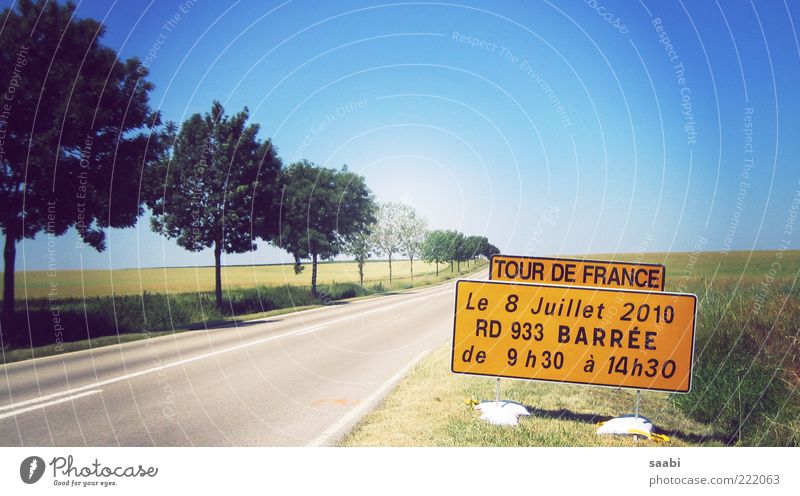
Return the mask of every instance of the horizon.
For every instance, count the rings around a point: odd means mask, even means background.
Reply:
[[[659,251],[645,252],[597,253],[583,255],[567,254],[545,254],[501,253],[500,256],[515,256],[538,257],[562,259],[589,260],[595,257],[604,257],[605,260],[623,263],[645,263],[632,260],[633,257],[651,257],[657,255],[664,255],[665,259],[670,256],[716,254],[730,255],[743,254],[754,254],[764,252],[772,252],[778,248],[773,247],[753,250],[710,250],[663,252]],[[215,268],[213,264],[156,266],[139,266],[108,268],[83,268],[77,267],[56,269],[58,271],[104,271],[127,270],[178,269],[186,269]],[[222,268],[247,267],[285,266],[293,266],[295,262],[289,262],[279,263],[238,264],[222,264]],[[319,265],[340,263],[355,263],[354,259],[346,257],[338,257],[334,259],[317,261]],[[401,264],[410,262],[407,257],[392,258],[393,263]],[[387,258],[369,258],[365,263],[378,262],[388,262]],[[16,273],[48,272],[47,268],[22,271],[16,271]],[[782,250],[782,254],[800,254],[800,249]],[[301,265],[311,265],[311,261],[301,261]],[[631,256],[631,259],[618,259],[620,257]],[[438,265],[449,265],[450,262],[442,262]],[[426,262],[423,260],[415,259],[414,262]]]

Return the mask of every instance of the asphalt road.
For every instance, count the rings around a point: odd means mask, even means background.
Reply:
[[[375,406],[423,355],[441,345],[451,338],[454,283],[242,323],[235,327],[190,332],[0,366],[0,446],[293,446],[335,444],[362,416]]]

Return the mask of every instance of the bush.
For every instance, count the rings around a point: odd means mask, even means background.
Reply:
[[[166,331],[192,326],[203,327],[216,324],[226,318],[281,309],[331,303],[338,300],[371,294],[369,290],[354,283],[335,283],[320,288],[318,298],[312,297],[310,288],[290,285],[283,286],[233,289],[225,292],[223,310],[216,307],[214,294],[210,292],[188,293],[169,295],[146,293],[142,295],[131,295],[80,300],[75,299],[58,301],[51,304],[46,299],[28,301],[27,309],[16,313],[14,326],[9,330],[4,329],[1,337],[4,348],[24,348],[58,343],[57,339],[68,342],[106,336],[147,331]]]

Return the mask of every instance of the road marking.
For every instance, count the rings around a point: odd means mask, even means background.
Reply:
[[[350,405],[357,405],[362,400],[354,399],[346,399],[334,398],[332,399],[322,399],[314,401],[311,406],[314,408],[321,407],[327,404],[344,407]]]
[[[310,442],[307,446],[314,447],[327,446],[338,438],[342,436],[342,430],[354,423],[361,417],[382,397],[402,379],[417,364],[429,353],[429,350],[424,350],[418,355],[401,370],[385,382],[377,389],[350,411],[346,413],[337,421],[316,438]]]
[[[300,335],[316,331],[342,321],[349,320],[380,311],[385,311],[406,304],[416,302],[419,298],[413,298],[406,301],[333,320],[323,324],[319,324],[303,329],[244,343],[180,360],[173,362],[101,381],[30,399],[7,405],[0,406],[0,411],[17,409],[17,408],[59,398],[66,395],[74,394],[149,374],[218,355],[283,338]],[[0,420],[9,415],[1,414]]]
[[[296,335],[302,335],[310,333],[315,332],[318,330],[326,328],[329,325],[325,324],[319,324],[321,325],[314,326],[303,331],[304,332],[300,332]]]
[[[2,414],[0,414],[0,420],[6,418],[15,416],[24,413],[54,405],[75,400],[84,397],[100,393],[102,391],[98,389],[98,390],[85,391],[85,392],[45,403],[43,403]]]

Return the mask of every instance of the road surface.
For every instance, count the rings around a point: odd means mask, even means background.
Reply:
[[[233,327],[183,333],[0,366],[0,446],[294,446],[335,444],[361,417],[374,407],[422,356],[445,343],[452,336],[453,282],[442,285],[253,321]]]

